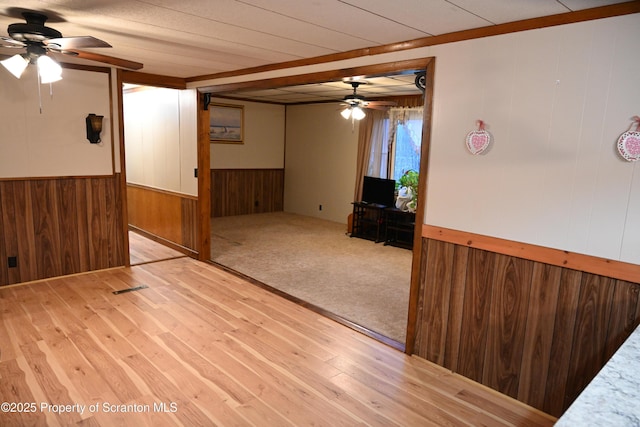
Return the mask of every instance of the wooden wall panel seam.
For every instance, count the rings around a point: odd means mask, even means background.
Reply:
[[[518,396],[538,407],[542,407],[544,403],[545,385],[548,379],[549,365],[551,354],[552,337],[555,324],[555,317],[537,314],[547,312],[552,313],[556,312],[561,273],[561,267],[547,265],[539,263],[535,263],[531,277],[529,305],[526,320],[525,339],[522,362],[520,367],[521,373]]]
[[[457,370],[460,342],[459,338],[461,334],[466,281],[464,279],[467,273],[468,259],[470,248],[454,245],[455,251],[453,268],[452,281],[451,299],[449,310],[449,316],[447,324],[447,335],[445,343],[445,366],[453,371]]]

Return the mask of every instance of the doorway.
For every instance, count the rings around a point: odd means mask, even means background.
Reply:
[[[348,69],[332,72],[332,78],[350,77],[354,75],[367,75],[371,76],[417,68],[425,68],[430,64],[430,59],[418,61],[409,61],[394,64],[395,69],[390,69],[389,64],[366,67],[360,67],[356,69]],[[414,262],[416,250],[421,249],[418,243],[410,254],[412,260],[409,264],[408,281],[406,285],[408,294],[411,284],[417,280],[417,267]],[[296,84],[318,83],[327,77],[324,73],[319,73],[296,77]],[[359,325],[357,320],[344,318],[339,320],[365,332],[379,339],[384,340],[385,336],[377,336],[376,331],[367,331],[366,327]],[[233,97],[233,93],[223,86],[206,88],[214,96],[226,96]],[[276,79],[268,82],[269,86],[273,88],[291,84],[291,78],[280,80]],[[423,127],[423,136],[429,127],[430,109],[425,107],[425,123]],[[396,347],[404,348],[405,342],[411,340],[411,334],[407,332],[404,342],[391,343]],[[424,202],[416,208],[416,218],[423,218]],[[426,158],[425,151],[428,144],[423,144],[421,155],[424,164]],[[414,241],[420,243],[420,229],[414,233]],[[425,180],[421,178],[421,184],[418,189],[419,194],[423,193]],[[253,88],[252,83],[248,83],[240,89],[247,90]],[[201,139],[199,143],[208,145],[210,141]],[[409,306],[409,312],[404,319],[411,318],[412,314]],[[259,83],[260,88],[265,88],[266,83],[263,81]],[[215,234],[215,224],[212,224],[212,231],[211,236]],[[411,330],[411,323],[405,324],[406,329]],[[306,305],[315,305],[307,301],[300,301]],[[424,103],[430,108],[430,98]],[[238,90],[239,86],[235,84],[234,91]],[[301,269],[300,278],[305,276]],[[410,299],[407,305],[411,306]],[[274,286],[268,285],[277,290]]]
[[[135,265],[197,254],[196,233],[197,179],[192,172],[197,160],[195,140],[197,141],[196,122],[197,94],[195,90],[181,90],[131,83],[121,83],[122,90],[121,105],[122,116],[121,135],[122,140],[121,153],[123,168],[122,192],[126,197],[126,207],[123,211],[128,244],[129,264]]]

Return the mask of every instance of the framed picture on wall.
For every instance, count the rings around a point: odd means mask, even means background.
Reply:
[[[209,108],[210,114],[210,128],[209,126],[210,141],[217,143],[243,143],[243,123],[244,107],[239,105],[210,104]]]

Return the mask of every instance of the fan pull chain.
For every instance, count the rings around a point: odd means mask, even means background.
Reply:
[[[38,88],[39,107],[39,111],[41,115],[42,113],[42,105],[41,90],[40,85],[41,87],[40,80],[40,76],[38,72],[38,76],[36,80]]]
[[[39,73],[38,74],[37,82],[38,88],[39,108],[39,113],[42,114],[43,107],[42,106],[41,85],[41,81]],[[53,87],[52,83],[49,83],[49,91],[50,99],[53,99]]]

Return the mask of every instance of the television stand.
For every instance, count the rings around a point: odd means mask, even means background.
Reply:
[[[362,202],[353,202],[352,229],[351,237],[356,237],[371,240],[377,243],[385,240],[384,231],[384,211],[387,207],[384,205]]]
[[[413,245],[415,222],[415,213],[403,211],[395,208],[386,208],[384,212],[385,238],[385,245],[390,245],[412,250]]]
[[[362,202],[353,202],[352,226],[351,237],[357,237],[373,241],[377,243],[384,242],[384,245],[389,245],[412,250],[415,225],[415,213],[403,211],[398,209],[378,204]]]

